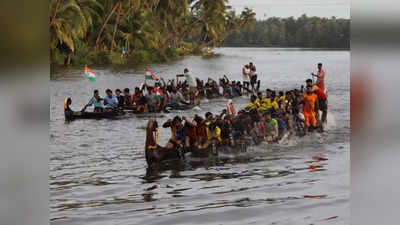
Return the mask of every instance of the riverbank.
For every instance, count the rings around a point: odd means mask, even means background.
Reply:
[[[179,60],[186,56],[195,55],[202,55],[207,56],[214,55],[212,52],[204,51],[196,44],[192,43],[184,43],[179,47],[171,47],[166,49],[165,53],[151,49],[142,49],[132,50],[131,52],[124,55],[121,51],[102,51],[98,52],[91,50],[86,46],[81,46],[73,53],[68,56],[57,51],[51,56],[50,70],[51,78],[55,77],[57,73],[67,70],[69,68],[80,67],[85,65],[96,66],[128,66],[137,67],[148,64],[159,63],[164,63]]]

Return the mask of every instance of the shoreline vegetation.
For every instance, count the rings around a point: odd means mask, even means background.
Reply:
[[[350,20],[332,17],[331,18],[307,17],[305,14],[296,19],[292,17],[286,18],[280,18],[274,17],[262,20],[258,20],[253,24],[247,25],[238,32],[228,36],[224,42],[224,47],[286,47],[309,48],[342,49],[350,49]]]
[[[255,23],[255,14],[251,9],[246,8],[238,14],[228,4],[228,0],[50,0],[49,8],[50,14],[50,57],[51,71],[58,67],[82,65],[118,65],[131,64],[136,65],[171,61],[186,55],[203,54],[210,55],[207,49],[222,46],[222,42],[231,34],[238,31],[247,25]]]
[[[253,9],[246,8],[238,14],[228,4],[228,0],[78,0],[50,0],[50,70],[52,75],[66,68],[88,65],[92,66],[119,65],[139,66],[154,63],[162,63],[177,60],[190,55],[199,55],[208,58],[219,56],[211,50],[216,47],[302,47],[349,48],[349,37],[350,21],[344,19],[311,17],[303,16],[297,19],[289,18],[271,18],[257,22]]]

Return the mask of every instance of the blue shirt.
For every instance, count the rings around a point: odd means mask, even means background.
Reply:
[[[89,102],[89,105],[92,105],[96,108],[104,108],[104,105],[103,100],[102,100],[97,101],[97,99],[93,97],[92,97]],[[99,98],[101,99],[101,97]]]
[[[113,104],[117,104],[118,106],[118,99],[114,96],[111,97],[111,98],[107,96],[104,99],[106,103],[106,106],[104,107],[109,108],[115,109],[117,107],[112,106]]]

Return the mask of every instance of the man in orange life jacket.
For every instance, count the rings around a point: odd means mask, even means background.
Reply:
[[[316,128],[317,124],[317,122],[315,114],[315,109],[316,105],[318,108],[318,96],[312,92],[312,86],[307,86],[306,91],[306,93],[303,93],[303,98],[304,102],[303,113],[305,118],[304,125],[304,131],[306,135],[309,129],[311,125],[311,127]]]
[[[318,96],[318,101],[319,105],[318,110],[321,110],[322,112],[321,122],[324,124],[326,124],[327,120],[327,110],[328,106],[327,101],[327,95],[323,92],[321,88],[320,89],[317,85],[313,85],[311,78],[306,81],[307,86],[312,86],[312,92]]]

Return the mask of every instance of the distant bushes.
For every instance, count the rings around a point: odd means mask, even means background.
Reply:
[[[286,18],[280,18],[274,17],[263,20],[258,20],[254,26],[246,26],[241,30],[238,33],[230,35],[224,42],[224,46],[239,47],[306,47],[329,48],[350,48],[350,19],[339,19],[334,17],[330,18],[310,17],[304,15],[296,19],[292,17]]]
[[[154,49],[140,49],[132,50],[129,55],[122,56],[122,52],[112,51],[103,51],[97,52],[89,48],[86,44],[81,43],[77,45],[77,49],[72,53],[61,52],[57,50],[52,52],[51,59],[52,57],[52,66],[61,66],[65,64],[65,58],[70,54],[70,64],[75,66],[92,65],[140,65],[152,63],[161,63],[176,60],[186,55],[201,54],[201,50],[198,45],[191,43],[181,43],[183,47],[173,48],[174,47],[167,48],[164,54]]]

